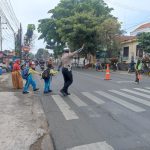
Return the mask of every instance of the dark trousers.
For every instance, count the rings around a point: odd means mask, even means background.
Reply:
[[[68,89],[71,84],[72,84],[73,80],[72,71],[70,71],[66,68],[62,68],[62,72],[64,79],[64,86],[62,90],[66,93],[68,93]]]

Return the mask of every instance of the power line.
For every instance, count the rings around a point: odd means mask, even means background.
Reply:
[[[10,7],[8,6],[8,2],[5,0],[6,1],[1,0],[1,6],[0,6],[3,12],[3,13],[5,16],[9,21],[11,25],[12,27],[13,25],[13,29],[16,30],[18,30],[18,24],[15,20],[17,19],[15,19],[16,17],[12,15],[12,11]],[[15,29],[14,28],[15,26]]]
[[[132,7],[128,5],[120,3],[121,2],[116,2],[109,0],[104,0],[111,4],[119,7],[125,9],[132,11],[141,12],[139,11],[149,12],[150,14],[150,10],[146,9],[137,8],[132,6]]]

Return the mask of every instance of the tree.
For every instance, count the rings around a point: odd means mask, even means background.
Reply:
[[[51,15],[50,19],[44,19],[39,21],[40,23],[38,29],[38,30],[41,34],[42,35],[38,38],[40,39],[44,38],[44,41],[48,43],[47,44],[49,47],[54,48],[54,54],[60,53],[66,42],[68,43],[71,49],[76,49],[80,47],[84,42],[85,45],[85,51],[83,52],[88,53],[95,54],[97,50],[102,50],[107,47],[108,48],[112,46],[111,44],[107,44],[113,42],[113,37],[117,34],[119,34],[120,29],[120,25],[115,17],[114,17],[110,14],[112,10],[112,8],[110,8],[105,4],[103,0],[68,0],[61,0],[61,2],[53,9],[49,11]],[[105,36],[102,35],[107,35]]]
[[[41,59],[46,60],[50,57],[50,53],[48,52],[49,51],[41,48],[39,49],[38,50],[35,56],[37,59]]]
[[[27,31],[24,38],[24,44],[27,46],[31,46],[32,44],[33,39],[34,35],[35,25],[33,24],[28,24],[27,29]]]
[[[144,52],[149,53],[150,53],[150,32],[145,33],[144,31],[143,33],[141,33],[138,35],[137,36],[139,44],[139,46]]]

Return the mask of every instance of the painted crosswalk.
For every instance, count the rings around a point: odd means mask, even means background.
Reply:
[[[134,89],[142,92],[149,93],[150,95],[150,90],[143,89],[139,88],[134,88]]]
[[[150,98],[150,95],[149,95],[135,91],[128,89],[120,89],[123,91],[133,94],[147,98]]]
[[[80,107],[85,106],[86,106],[88,105],[79,98],[79,97],[74,94],[70,94],[72,95],[69,95],[69,97],[76,105]]]
[[[127,94],[119,91],[114,90],[110,90],[110,92],[114,93],[127,98],[139,103],[143,104],[147,106],[150,106],[150,101],[144,100],[140,98]]]
[[[113,150],[115,149],[111,146],[105,141],[103,142],[101,142],[89,144],[78,146],[68,149],[66,150]]]
[[[116,90],[109,90],[105,91],[105,92],[100,90],[89,92],[82,92],[78,94],[75,94],[73,93],[67,97],[67,101],[66,102],[66,97],[63,97],[59,95],[52,95],[52,97],[54,101],[58,107],[60,111],[63,115],[66,120],[70,120],[79,119],[81,114],[81,112],[85,112],[86,110],[86,115],[87,113],[89,117],[95,117],[93,118],[99,117],[102,115],[95,109],[92,108],[96,106],[94,105],[98,105],[101,106],[97,108],[99,108],[103,107],[107,103],[108,105],[111,104],[110,101],[114,103],[118,107],[123,107],[128,110],[134,112],[139,113],[147,111],[149,108],[150,110],[150,90],[147,89],[150,87],[146,87],[144,88],[122,89]],[[71,101],[72,103],[68,102]],[[93,104],[93,105],[90,104],[94,103]],[[82,111],[79,110],[83,109],[82,110]],[[80,109],[75,109],[78,108]]]
[[[82,94],[94,102],[98,104],[104,104],[105,102],[99,98],[88,92],[82,92]]]
[[[74,111],[72,111],[69,105],[63,100],[61,96],[57,95],[52,95],[52,97],[55,102],[63,114],[66,119],[66,120],[70,120],[77,119],[79,118]]]
[[[136,112],[142,112],[146,110],[142,108],[133,104],[123,100],[117,97],[113,96],[112,95],[102,91],[97,91],[95,92],[102,96],[109,99],[110,100],[111,100],[129,109]]]

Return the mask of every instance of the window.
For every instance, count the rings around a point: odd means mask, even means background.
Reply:
[[[139,48],[141,47],[138,45],[136,47],[136,56],[143,57],[143,50]]]
[[[129,47],[124,47],[123,50],[123,57],[128,57],[129,55]]]

